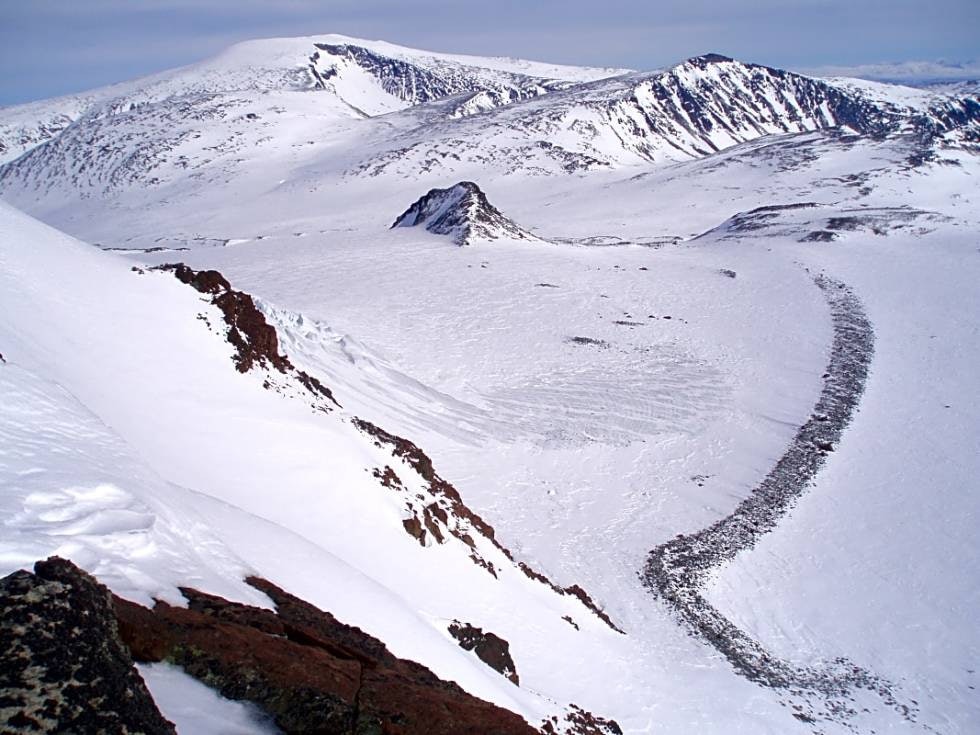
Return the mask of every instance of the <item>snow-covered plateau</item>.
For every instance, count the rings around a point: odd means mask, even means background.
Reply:
[[[54,555],[71,561],[114,594],[106,628],[135,663],[158,711],[182,733],[356,732],[361,733],[974,733],[980,731],[980,233],[980,99],[974,87],[911,88],[845,78],[813,78],[708,53],[656,72],[571,67],[512,59],[449,55],[332,35],[244,42],[206,62],[69,97],[0,109],[0,577],[0,718],[4,732],[90,731],[58,687],[76,686],[82,659],[65,684],[23,652],[30,641],[13,601],[101,588],[84,574],[32,565]]]

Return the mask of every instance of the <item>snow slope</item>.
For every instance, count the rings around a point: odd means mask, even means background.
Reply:
[[[619,721],[626,733],[974,732],[980,722],[973,671],[980,643],[971,615],[978,601],[975,482],[980,388],[976,375],[977,191],[976,98],[852,81],[821,81],[707,55],[661,72],[607,78],[510,62],[460,59],[322,37],[321,70],[335,63],[337,90],[260,89],[162,98],[141,108],[83,120],[0,170],[0,197],[104,249],[127,249],[121,258],[71,240],[4,208],[0,371],[25,419],[9,418],[4,501],[20,521],[3,558],[16,566],[63,544],[117,590],[138,597],[173,589],[188,574],[227,596],[251,594],[234,582],[248,568],[383,639],[391,649],[534,721],[572,702]],[[875,353],[857,413],[803,497],[771,533],[712,575],[704,594],[717,611],[774,656],[803,667],[844,658],[889,683],[895,702],[862,689],[807,722],[814,694],[760,685],[741,676],[709,642],[697,637],[638,578],[651,548],[724,518],[757,487],[787,449],[819,396],[833,337],[830,307],[813,278],[822,273],[852,288],[875,332]],[[626,634],[615,633],[576,601],[525,578],[489,544],[484,555],[502,570],[497,580],[471,562],[459,543],[422,547],[402,529],[405,506],[370,474],[393,458],[352,427],[355,415],[418,443],[515,556],[565,586],[581,584]],[[292,363],[330,386],[343,409],[314,414],[301,389],[273,372],[285,395],[261,389],[262,375],[235,373],[214,306],[168,274],[128,270],[178,259],[223,272],[236,288],[254,293]],[[388,227],[408,203],[466,177],[540,243],[507,237],[461,249],[421,227]],[[480,67],[480,79],[521,74],[572,85],[473,114],[458,114],[470,91],[438,98],[437,86],[475,78],[461,68]],[[522,685],[520,691],[455,647],[444,628],[455,616],[510,640]],[[86,495],[74,493],[68,465],[32,456],[77,443]],[[68,509],[92,506],[94,533],[77,533]],[[199,518],[215,533],[209,543],[179,536]],[[358,93],[379,103],[365,118],[346,104]],[[119,550],[124,542],[143,544],[140,565]],[[52,493],[51,508],[25,501],[34,493]],[[42,515],[70,532],[45,533]],[[208,76],[191,68],[181,85]]]
[[[374,468],[394,467],[407,493],[424,499],[429,493],[410,467],[345,419],[290,393],[280,376],[237,373],[220,330],[221,313],[168,274],[131,271],[127,265],[2,206],[2,247],[4,431],[4,573],[55,552],[81,562],[119,593],[147,604],[153,597],[183,604],[176,586],[190,584],[235,599],[262,603],[240,579],[254,570],[382,637],[397,654],[418,660],[476,694],[521,712],[535,723],[555,711],[558,702],[529,693],[547,690],[540,682],[520,691],[457,647],[444,628],[455,618],[496,630],[520,650],[524,638],[531,648],[517,653],[522,679],[536,681],[534,648],[545,644],[549,628],[556,637],[548,646],[577,647],[577,638],[615,647],[620,637],[573,597],[559,595],[523,573],[464,518],[449,518],[472,536],[472,548],[445,531],[447,542],[421,545],[404,530],[405,501],[373,475]],[[470,559],[477,555],[496,568],[495,576]],[[477,593],[459,594],[468,577]],[[580,629],[572,628],[562,617],[572,617]],[[516,602],[525,595],[530,607]]]

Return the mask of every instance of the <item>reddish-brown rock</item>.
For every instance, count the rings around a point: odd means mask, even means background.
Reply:
[[[183,263],[163,264],[156,269],[172,271],[178,280],[191,286],[198,291],[212,296],[212,303],[222,311],[225,323],[230,327],[226,338],[236,348],[235,365],[240,372],[247,372],[257,365],[268,365],[282,373],[292,374],[309,392],[321,396],[338,405],[330,390],[317,379],[304,371],[296,369],[286,355],[280,354],[278,336],[275,327],[269,324],[250,294],[232,289],[230,283],[220,272],[213,270],[195,271]]]
[[[449,626],[448,630],[464,650],[473,651],[481,661],[500,673],[516,685],[519,685],[519,679],[514,662],[511,656],[508,642],[495,634],[465,623],[455,621]]]
[[[250,700],[268,712],[285,732],[404,735],[498,734],[506,735],[538,732],[517,715],[469,695],[454,683],[443,681],[422,665],[393,656],[382,642],[259,578],[248,578],[248,583],[268,594],[277,606],[275,612],[236,603],[189,589],[181,589],[190,605],[185,609],[158,602],[152,610],[115,598],[120,634],[137,660],[151,661],[168,660],[231,698]]]

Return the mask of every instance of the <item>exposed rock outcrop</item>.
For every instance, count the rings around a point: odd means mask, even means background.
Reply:
[[[354,67],[374,78],[385,93],[409,106],[455,97],[450,114],[455,117],[473,114],[569,87],[570,82],[472,66],[459,62],[442,61],[402,58],[353,43],[314,43],[315,50],[309,58],[309,71],[316,89],[336,89],[336,82]],[[357,108],[365,114],[377,114],[378,110]]]
[[[190,589],[181,589],[190,604],[186,610],[160,602],[151,610],[117,598],[121,635],[139,661],[170,661],[230,698],[249,700],[266,710],[285,733],[310,733],[418,735],[442,735],[498,733],[526,735],[537,732],[519,716],[469,695],[454,683],[441,680],[421,664],[395,657],[381,641],[280,589],[266,580],[250,577],[248,583],[267,594],[277,606],[275,612],[236,603]]]
[[[440,544],[449,536],[456,537],[472,549],[471,559],[496,577],[495,566],[479,554],[474,540],[468,531],[472,530],[482,535],[528,577],[548,586],[559,595],[570,595],[578,599],[611,629],[624,633],[578,584],[562,588],[523,562],[516,561],[511,551],[497,540],[494,528],[465,504],[456,488],[437,474],[430,458],[416,445],[407,439],[389,433],[365,420],[356,418],[352,421],[359,429],[375,438],[378,446],[390,446],[393,456],[401,458],[425,480],[436,501],[424,506],[403,522],[407,532],[424,544],[428,533]],[[375,475],[386,487],[404,489],[394,470],[386,466],[384,470],[376,469]]]
[[[490,241],[501,239],[536,241],[541,239],[520,227],[491,204],[482,190],[474,182],[464,181],[445,189],[432,189],[420,198],[395,220],[391,228],[424,225],[426,230],[435,234],[450,236],[457,245],[464,246],[480,241]]]
[[[183,263],[173,263],[160,265],[155,269],[172,271],[177,279],[201,292],[212,296],[212,303],[221,310],[228,328],[227,339],[236,349],[235,362],[238,370],[244,373],[258,366],[268,367],[284,374],[293,376],[304,388],[316,397],[324,398],[335,406],[339,406],[331,391],[316,378],[296,368],[287,357],[279,352],[278,335],[274,326],[270,325],[250,294],[232,289],[230,284],[220,272],[213,270],[195,271]],[[320,402],[317,407],[330,410],[330,405]]]
[[[536,730],[518,715],[470,695],[454,683],[442,680],[421,664],[395,657],[379,640],[256,576],[245,581],[271,598],[275,611],[233,602],[188,588],[180,588],[189,605],[184,609],[159,601],[150,609],[118,597],[70,561],[55,557],[35,564],[35,573],[20,570],[0,581],[0,720],[7,733],[141,733],[145,735],[174,735],[175,727],[161,715],[133,662],[169,662],[231,699],[250,701],[266,711],[284,733],[323,733],[327,735],[532,735],[536,733],[571,735],[618,735],[617,724],[570,704],[563,720],[553,716]],[[462,646],[518,684],[507,641],[457,620],[450,629]]]
[[[510,654],[509,643],[493,633],[455,620],[447,629],[464,650],[473,651],[481,661],[500,673],[513,683],[519,686],[519,679],[514,662]]]
[[[18,571],[0,580],[0,728],[5,732],[32,733],[143,733],[147,735],[174,735],[175,727],[160,714],[118,633],[111,595],[103,585],[68,561],[56,557],[35,563],[34,572]]]
[[[592,735],[623,735],[623,731],[615,720],[600,717],[580,708],[573,704],[565,717],[564,721],[559,721],[557,717],[553,717],[542,724],[541,732],[545,735]]]

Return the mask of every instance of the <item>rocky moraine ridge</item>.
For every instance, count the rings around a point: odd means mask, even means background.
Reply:
[[[857,296],[842,283],[820,275],[814,280],[828,301],[835,333],[821,394],[809,419],[800,427],[790,446],[759,486],[726,517],[697,533],[683,534],[651,551],[641,578],[689,628],[727,658],[737,672],[758,684],[784,691],[796,717],[806,722],[825,720],[845,723],[857,714],[854,695],[857,690],[871,691],[906,720],[915,721],[916,704],[902,702],[892,683],[840,656],[827,665],[800,666],[778,658],[713,607],[704,590],[716,569],[754,546],[764,534],[771,532],[807,490],[850,424],[863,391],[874,350],[874,331]]]

